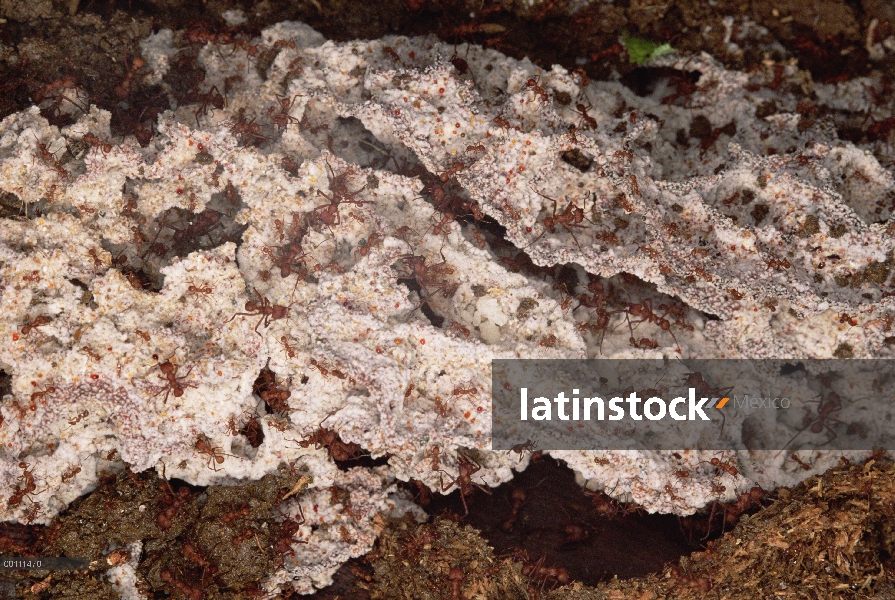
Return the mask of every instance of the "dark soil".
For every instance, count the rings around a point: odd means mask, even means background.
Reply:
[[[490,495],[478,490],[468,501],[470,514],[460,522],[474,526],[494,549],[497,555],[520,556],[522,552],[531,561],[543,561],[544,566],[565,568],[573,579],[591,585],[610,580],[615,576],[622,578],[640,577],[660,570],[666,562],[672,562],[695,549],[688,542],[675,515],[649,515],[633,507],[614,503],[601,493],[587,493],[575,482],[574,473],[556,460],[544,457],[534,462],[511,482],[492,490]],[[435,515],[464,514],[459,492],[444,497],[434,497],[429,509]],[[512,510],[517,501],[519,508],[514,516]]]

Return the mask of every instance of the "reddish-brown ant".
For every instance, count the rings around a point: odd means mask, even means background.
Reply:
[[[631,186],[632,191],[635,195],[640,196],[641,194],[640,188],[636,177],[634,174],[630,174],[629,179]]]
[[[659,345],[657,341],[649,338],[643,337],[638,341],[634,337],[630,337],[629,342],[632,346],[638,349],[656,349]]]
[[[557,213],[558,204],[556,200],[538,192],[535,189],[535,193],[553,202],[553,211],[552,216],[548,216],[544,218],[543,223],[545,230],[526,247],[530,246],[536,242],[547,232],[554,234],[557,226],[562,226],[573,238],[578,248],[582,248],[572,228],[586,228],[581,223],[586,219],[583,209],[577,206],[571,199],[564,211]]]
[[[108,154],[112,149],[112,145],[107,142],[103,142],[97,137],[91,133],[86,133],[83,137],[83,141],[93,147],[99,148],[104,155]]]
[[[160,511],[156,517],[156,522],[162,530],[167,530],[173,525],[173,521],[182,506],[193,496],[187,487],[182,487],[175,493],[167,479],[165,473],[165,464],[162,462],[162,474],[160,488],[167,490],[163,502],[168,506],[164,510]],[[110,452],[109,461],[113,458]]]
[[[526,442],[517,444],[511,447],[510,452],[514,452],[518,454],[521,460],[522,455],[524,451],[534,452],[536,445],[536,441],[528,440]]]
[[[513,500],[513,505],[510,509],[510,514],[500,527],[503,530],[508,533],[512,533],[516,523],[516,519],[519,518],[519,512],[525,504],[525,490],[521,488],[517,488],[513,490],[512,498]]]
[[[711,590],[713,586],[711,579],[705,578],[697,578],[689,577],[681,568],[676,565],[671,565],[671,573],[675,580],[685,585],[697,588],[702,591],[706,592]]]
[[[23,336],[28,336],[32,330],[37,330],[37,328],[46,325],[50,323],[50,318],[44,315],[36,317],[32,322],[27,322],[21,327],[20,331]],[[40,333],[39,329],[37,333]]]
[[[753,508],[762,506],[761,502],[768,495],[763,489],[757,486],[755,486],[748,491],[741,494],[734,503],[726,504],[722,504],[717,501],[713,503],[709,518],[709,533],[706,534],[706,539],[711,533],[711,525],[713,522],[717,507],[720,503],[723,512],[722,527],[722,534],[728,524],[735,526],[742,514]]]
[[[14,492],[10,497],[7,504],[8,508],[12,508],[21,504],[22,500],[27,497],[32,504],[36,504],[30,495],[36,491],[36,482],[33,474],[33,470],[28,463],[21,462],[17,465],[22,469],[23,473],[17,480],[17,482],[24,482],[21,484],[17,483]],[[36,493],[43,493],[45,490]]]
[[[474,492],[475,487],[489,494],[492,492],[482,485],[472,481],[472,476],[482,468],[478,463],[471,458],[463,454],[458,452],[458,475],[451,481],[445,484],[442,477],[441,481],[442,493],[456,485],[459,488],[466,515],[469,514],[466,497]],[[439,474],[447,474],[445,471],[441,470]]]
[[[640,319],[636,321],[629,320],[629,327],[633,328],[644,322],[648,322],[656,325],[661,329],[669,333],[674,337],[674,335],[671,331],[671,324],[669,320],[665,318],[666,313],[660,316],[653,310],[651,299],[647,299],[640,303],[630,304],[626,310],[628,315]]]
[[[465,327],[460,323],[456,321],[452,321],[448,331],[456,332],[456,333],[464,335],[467,339],[471,333],[469,329]]]
[[[851,326],[857,326],[858,322],[854,317],[852,317],[846,313],[841,313],[838,317],[839,324],[843,324],[847,323]]]
[[[427,304],[436,292],[440,292],[446,298],[450,298],[455,292],[458,286],[445,280],[447,276],[454,273],[455,269],[444,260],[442,262],[427,266],[425,257],[411,253],[403,255],[398,258],[410,272],[398,276],[398,279],[414,279],[424,293],[421,304],[417,308]]]
[[[528,79],[524,87],[533,91],[540,98],[542,102],[546,103],[550,100],[549,96],[543,88],[539,84],[539,78],[535,77]]]
[[[327,167],[329,171],[329,188],[332,195],[330,196],[318,189],[317,194],[328,200],[329,204],[317,206],[314,210],[316,220],[328,226],[339,225],[341,221],[339,210],[340,204],[351,204],[359,207],[366,203],[372,203],[372,201],[363,201],[355,199],[356,195],[365,189],[366,185],[352,192],[348,187],[348,177],[352,172],[350,168],[336,176],[327,161]]]
[[[539,346],[549,348],[555,348],[558,342],[557,337],[552,333],[547,336],[543,338],[538,342]]]
[[[597,130],[598,124],[596,120],[588,114],[588,110],[592,108],[590,101],[586,99],[586,104],[580,103],[575,103],[576,111],[580,115],[581,115],[584,121],[587,125],[590,130]]]
[[[235,119],[231,119],[227,124],[232,134],[240,137],[242,142],[243,146],[254,145],[259,145],[264,141],[268,141],[270,139],[260,133],[261,126],[255,122],[255,118],[249,121],[245,115],[245,108],[240,108]]]
[[[442,214],[441,220],[432,226],[432,231],[433,235],[438,236],[442,234],[442,232],[446,232],[447,227],[455,221],[455,215],[451,212],[447,211]],[[439,213],[435,212],[433,216]]]
[[[789,458],[795,462],[804,470],[810,470],[811,466],[807,464],[800,459],[796,453],[792,453]]]
[[[55,157],[55,153],[51,152],[46,145],[38,140],[38,149],[42,160],[53,166],[53,167],[62,178],[67,179],[68,177],[68,173]]]
[[[84,112],[87,112],[84,108],[69,98],[67,94],[61,92],[64,90],[75,90],[79,88],[75,77],[71,75],[65,75],[45,85],[33,92],[31,96],[34,103],[39,105],[48,99],[53,98],[52,111],[58,115],[60,103],[64,100],[68,101]]]
[[[511,126],[509,122],[504,119],[500,117],[495,117],[492,119],[494,123],[501,127],[505,129],[510,129]]]
[[[198,437],[194,444],[195,449],[202,455],[206,456],[208,459],[208,467],[216,471],[218,470],[215,464],[219,465],[223,463],[225,456],[233,456],[222,452],[222,447],[212,447],[210,443],[206,438]]]
[[[183,556],[188,560],[202,567],[202,575],[201,579],[204,585],[206,575],[217,573],[217,567],[203,555],[195,545],[189,541],[184,541],[182,546]]]
[[[195,388],[198,385],[191,383],[181,383],[181,380],[186,378],[190,373],[192,369],[185,375],[180,377],[175,376],[179,368],[175,363],[171,363],[170,359],[158,364],[161,371],[160,378],[167,381],[167,385],[163,387],[159,394],[163,391],[166,391],[164,402],[166,404],[169,394],[173,392],[174,397],[178,398],[183,396],[184,392],[184,388],[191,387]],[[158,355],[154,353],[153,359],[158,361]]]
[[[440,452],[440,448],[437,446],[432,446],[430,450],[425,454],[430,458],[431,462],[431,470],[435,472],[440,471],[440,464],[439,460]]]
[[[92,248],[88,250],[88,254],[93,261],[94,267],[98,268],[104,266],[105,263],[103,259],[99,254],[97,248]],[[127,260],[125,257],[125,261]]]
[[[56,392],[56,388],[51,386],[41,391],[35,392],[30,395],[30,404],[29,408],[33,411],[36,410],[36,403],[38,399],[41,399],[48,395],[52,394]],[[37,382],[31,381],[32,386],[37,387]],[[46,403],[43,400],[42,403]]]
[[[41,510],[41,504],[33,501],[30,507],[23,516],[22,520],[24,523],[29,525],[35,521],[39,515]],[[42,583],[34,584],[31,588],[32,591],[44,589],[45,590],[49,583],[50,575]]]
[[[223,523],[229,524],[230,522],[240,518],[246,518],[250,516],[250,509],[247,505],[237,509],[223,514],[220,518]]]
[[[449,408],[447,404],[443,400],[440,396],[436,396],[434,400],[435,408],[438,413],[442,418],[446,418],[449,414]]]
[[[470,384],[467,384],[469,387],[458,386],[453,389],[452,394],[454,396],[460,396],[473,397],[477,396],[478,391],[476,387]]]
[[[284,388],[280,388],[277,382],[276,374],[266,366],[261,372],[258,378],[253,385],[253,390],[274,412],[281,413],[289,412],[291,409],[287,401],[291,396],[291,392]]]
[[[300,519],[291,518],[285,515],[286,517],[278,533],[277,540],[274,546],[277,552],[281,557],[287,554],[294,556],[294,552],[292,548],[292,543],[308,543],[306,540],[294,540],[295,535],[300,530],[300,526],[305,523],[305,518],[300,503],[294,503],[298,509],[298,513],[296,516]]]
[[[590,81],[588,75],[586,71],[583,67],[579,66],[572,71],[579,76],[580,80],[580,85],[585,88],[589,86]],[[620,44],[616,44],[608,49],[615,52],[615,46],[619,46],[619,52],[621,49]]]
[[[193,281],[188,281],[189,285],[187,289],[187,294],[196,299],[199,300],[207,301],[209,296],[213,293],[213,288],[207,283],[201,287],[197,286]]]
[[[72,426],[76,425],[83,419],[89,416],[89,412],[85,408],[85,410],[78,412],[76,416],[68,420],[69,425]]]
[[[286,130],[289,124],[300,125],[300,120],[290,115],[290,111],[298,95],[294,96],[291,100],[284,96],[276,95],[278,102],[277,106],[268,108],[267,115],[278,128],[282,132]]]
[[[729,462],[721,461],[718,457],[714,457],[709,461],[701,461],[701,463],[707,463],[712,465],[717,470],[722,470],[735,478],[739,473],[736,467]]]
[[[119,84],[114,87],[113,91],[119,100],[126,100],[130,94],[132,81],[137,71],[145,65],[145,61],[141,57],[137,56],[132,58],[130,66],[126,69],[125,77]],[[125,58],[125,66],[127,62]]]
[[[383,236],[376,232],[373,232],[366,240],[364,244],[359,245],[355,251],[358,254],[362,257],[366,257],[372,249],[374,247],[381,244],[383,240]]]
[[[784,450],[798,437],[808,428],[813,434],[819,434],[825,430],[833,435],[821,445],[827,444],[836,439],[837,435],[835,431],[829,426],[828,421],[836,423],[843,423],[833,415],[840,412],[842,408],[842,399],[840,395],[832,390],[826,397],[821,396],[819,400],[807,401],[806,402],[818,403],[817,414],[816,418],[811,418],[810,414],[806,414],[805,419],[805,426],[794,435],[783,447]]]
[[[468,167],[465,164],[459,161],[455,161],[449,166],[448,170],[439,174],[438,177],[442,183],[446,183],[451,179],[458,173]]]
[[[287,337],[288,336],[284,335],[280,337],[280,342],[283,346],[289,358],[295,358],[295,353],[294,349],[290,345]]]
[[[578,328],[581,331],[588,331],[596,335],[597,332],[600,332],[599,350],[602,354],[602,344],[611,321],[611,315],[625,311],[606,311],[601,308],[597,309],[597,318],[596,322],[590,321],[579,323]],[[579,295],[579,300],[582,298]],[[581,304],[587,304],[583,302]]]
[[[565,585],[571,581],[570,575],[566,569],[561,567],[548,567],[544,566],[545,556],[533,563],[527,560],[527,555],[523,553],[522,562],[526,563],[522,569],[522,574],[533,579],[539,579],[545,582],[549,581]]]
[[[259,447],[263,441],[264,435],[262,427],[258,420],[259,416],[257,412],[253,411],[249,414],[247,410],[243,414],[248,413],[247,418],[237,432],[246,437],[252,447],[255,448]],[[270,406],[276,412],[280,407]],[[267,423],[272,425],[274,420],[270,419]]]
[[[62,474],[61,479],[62,482],[65,482],[74,477],[82,470],[80,466],[76,466],[67,470]]]
[[[232,321],[237,316],[262,316],[254,328],[254,330],[259,336],[263,337],[258,328],[263,322],[265,327],[269,327],[271,321],[282,319],[288,317],[290,311],[289,307],[273,304],[253,288],[258,301],[248,300],[245,304],[245,310],[248,311],[234,314],[227,322]]]
[[[327,378],[329,374],[329,370],[316,360],[312,358],[310,361],[310,366],[313,368],[318,370],[324,378]]]
[[[353,442],[349,443],[343,442],[336,432],[322,427],[304,441],[292,440],[287,440],[298,443],[302,448],[306,448],[313,444],[318,448],[326,448],[331,458],[335,461],[339,462],[351,460],[358,458],[362,452],[360,445]]]
[[[190,600],[201,600],[204,598],[204,594],[200,588],[194,587],[179,579],[168,569],[162,569],[159,576],[162,581],[169,584]]]

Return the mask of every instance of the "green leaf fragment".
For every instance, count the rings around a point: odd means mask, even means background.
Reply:
[[[623,33],[622,41],[632,63],[639,65],[644,64],[658,57],[675,52],[675,50],[669,43],[658,44],[649,40],[628,35],[627,33]]]

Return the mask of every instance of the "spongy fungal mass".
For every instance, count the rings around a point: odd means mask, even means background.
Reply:
[[[109,113],[90,105],[75,83],[49,91],[42,105],[9,116],[0,123],[0,189],[6,217],[0,220],[0,365],[12,382],[0,408],[0,517],[44,524],[97,483],[100,472],[125,464],[201,486],[257,480],[289,464],[305,483],[281,505],[288,516],[306,515],[268,588],[289,585],[304,593],[326,584],[339,564],[369,551],[378,531],[377,514],[415,510],[396,482],[414,479],[438,493],[473,459],[475,483],[491,486],[510,480],[531,453],[490,451],[492,358],[682,357],[719,358],[889,358],[892,334],[893,190],[890,144],[884,140],[860,146],[840,140],[822,114],[858,105],[878,122],[891,115],[891,105],[878,103],[873,79],[813,86],[814,104],[800,102],[811,81],[792,64],[747,73],[726,70],[710,56],[661,55],[647,66],[690,74],[638,94],[617,81],[589,82],[557,66],[548,71],[480,47],[401,37],[333,44],[303,24],[281,22],[255,38],[197,38],[163,29],[145,40],[133,74],[169,94],[172,108],[122,140],[111,134]],[[801,454],[810,471],[779,453],[553,452],[577,472],[581,483],[658,511],[689,514],[718,498],[729,500],[759,484],[767,490],[824,470],[839,459],[807,448]],[[204,78],[186,102],[171,80],[185,53]],[[41,115],[48,106],[67,113],[73,124],[57,128]],[[380,465],[342,470],[335,463],[364,455]],[[728,419],[725,435],[745,436],[743,425]],[[712,457],[738,467],[722,473],[709,462]]]

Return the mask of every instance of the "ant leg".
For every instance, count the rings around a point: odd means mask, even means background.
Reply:
[[[797,432],[784,446],[775,456],[775,458],[779,457],[790,445],[793,441],[807,429],[812,426],[819,421],[815,420],[815,421],[810,422]]]
[[[564,224],[563,223],[563,227],[569,232],[576,244],[580,252],[581,248],[580,244],[577,239],[577,238],[572,230],[568,225]]]
[[[520,250],[524,250],[530,247],[543,237],[545,233],[549,231],[547,227],[545,226],[543,231],[533,240],[527,245],[521,248],[520,249]]]
[[[833,436],[821,444],[821,447],[830,443],[837,438],[836,432],[828,425],[824,422],[824,429],[833,435]],[[841,423],[841,421],[835,420],[829,417],[826,418]]]

